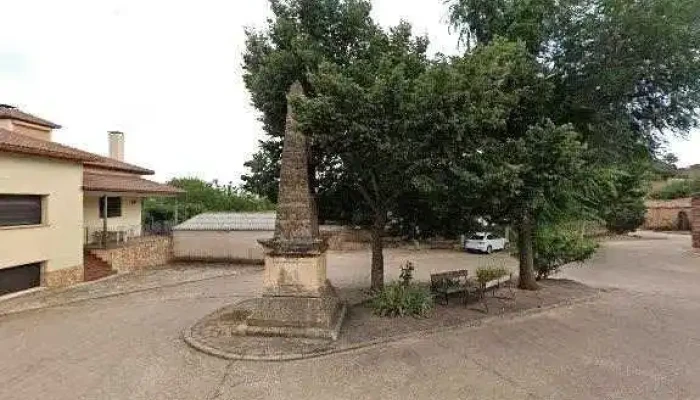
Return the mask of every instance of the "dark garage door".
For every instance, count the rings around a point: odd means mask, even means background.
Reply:
[[[40,286],[40,279],[41,263],[35,263],[33,264],[28,264],[15,267],[0,269],[0,295],[16,292]]]

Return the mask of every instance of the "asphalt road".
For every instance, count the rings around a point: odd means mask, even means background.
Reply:
[[[355,399],[700,399],[700,394],[700,307],[700,257],[691,253],[688,236],[668,236],[661,239],[609,242],[587,266],[568,268],[563,275],[593,285],[610,289],[597,300],[513,319],[500,320],[485,326],[402,340],[394,343],[316,359],[282,363],[229,362],[198,353],[181,342],[181,331],[205,314],[242,297],[254,295],[259,288],[259,272],[251,270],[244,273],[19,313],[0,317],[0,399]],[[338,279],[342,281],[343,272],[331,271]]]

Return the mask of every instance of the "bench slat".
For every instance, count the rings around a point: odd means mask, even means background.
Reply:
[[[454,270],[456,271],[451,271],[436,273],[431,274],[431,280],[436,279],[452,278],[459,277],[464,277],[468,276],[469,272],[468,270]]]
[[[511,276],[505,276],[500,278],[489,281],[484,284],[484,289],[489,289],[498,286],[511,280]]]

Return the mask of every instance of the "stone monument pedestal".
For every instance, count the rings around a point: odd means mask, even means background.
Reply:
[[[314,197],[309,184],[308,142],[306,137],[298,128],[292,103],[288,102],[284,142],[281,160],[279,192],[274,237],[259,242],[265,249],[265,268],[263,286],[263,297],[243,302],[238,310],[230,314],[230,320],[236,334],[279,336],[292,336],[337,339],[346,308],[338,298],[334,289],[326,277],[326,243],[320,238]],[[303,87],[297,82],[291,86],[288,98],[303,96]]]
[[[239,329],[240,334],[253,335],[337,339],[347,307],[338,297],[334,288],[326,278],[326,264],[325,243],[317,239],[304,242],[280,241],[273,239],[260,242],[266,248],[265,267],[263,282],[263,297],[245,302],[246,317]]]
[[[246,335],[319,338],[336,340],[339,334],[346,310],[346,306],[334,294],[321,297],[264,297],[255,299],[247,304],[249,308],[250,313],[246,319],[244,331]]]

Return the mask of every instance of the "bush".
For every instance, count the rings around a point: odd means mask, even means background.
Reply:
[[[688,197],[692,196],[695,193],[700,192],[700,179],[677,179],[671,181],[659,189],[651,193],[650,196],[652,199],[665,200],[669,200]]]
[[[381,291],[377,292],[370,302],[370,306],[375,314],[384,317],[402,317],[406,316],[421,317],[426,317],[434,306],[434,300],[428,289],[420,287],[416,285],[405,285],[401,283],[393,283],[384,287]]]
[[[266,199],[258,197],[230,184],[221,186],[216,180],[210,183],[196,178],[174,178],[167,183],[186,191],[176,198],[149,198],[144,201],[143,214],[143,220],[149,223],[167,221],[178,223],[204,212],[235,211],[259,211],[274,210],[274,205]],[[177,221],[173,220],[177,214]]]
[[[634,231],[645,222],[646,207],[641,199],[637,201],[624,204],[612,205],[610,207],[607,211],[605,217],[606,226],[610,232],[621,234]]]
[[[479,267],[476,271],[477,279],[478,283],[483,284],[493,280],[498,279],[502,277],[507,276],[511,273],[507,268],[503,267]]]
[[[579,232],[553,225],[548,225],[538,228],[535,240],[535,251],[534,260],[537,279],[541,279],[546,278],[553,273],[558,272],[559,268],[566,264],[574,262],[583,262],[592,256],[599,245],[592,239],[586,237]]]

